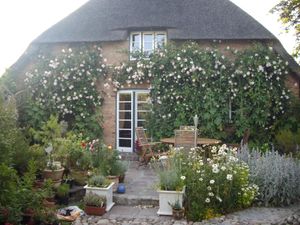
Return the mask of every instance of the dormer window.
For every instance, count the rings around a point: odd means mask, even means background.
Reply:
[[[161,48],[166,44],[167,38],[166,32],[132,32],[130,35],[130,52],[131,54],[130,59],[133,60],[135,59],[134,54],[136,54],[143,53],[146,58],[147,58],[157,49]]]

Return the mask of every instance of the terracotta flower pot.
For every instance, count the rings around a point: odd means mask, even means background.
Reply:
[[[47,198],[43,200],[43,206],[45,206],[47,208],[54,208],[56,203],[55,202],[54,198]]]
[[[73,179],[76,184],[82,186],[86,185],[87,181],[88,174],[87,171],[71,170],[70,169],[70,174],[69,174]]]
[[[64,171],[64,168],[56,170],[51,170],[47,169],[43,170],[43,175],[44,179],[50,179],[54,181],[57,181],[62,179]]]
[[[119,176],[107,176],[106,178],[109,180],[114,183],[113,188],[113,192],[116,192],[119,184]]]
[[[125,174],[121,175],[119,177],[119,183],[124,183],[125,178]]]
[[[184,209],[183,208],[181,209],[174,209],[173,207],[172,212],[173,218],[176,220],[181,220],[184,216]]]
[[[86,205],[85,208],[85,210],[86,214],[91,215],[101,216],[105,214],[106,210],[106,209],[105,205],[104,207],[100,207],[90,206]]]

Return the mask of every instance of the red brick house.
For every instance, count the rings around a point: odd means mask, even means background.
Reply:
[[[137,49],[145,53],[150,53],[160,45],[170,41],[181,43],[188,40],[193,40],[204,46],[209,46],[213,40],[222,40],[218,47],[223,48],[229,45],[234,48],[241,49],[248,48],[255,42],[271,45],[277,51],[288,61],[291,71],[287,84],[294,94],[299,96],[299,83],[300,73],[299,66],[284,49],[276,37],[254,19],[238,7],[228,0],[91,0],[73,13],[43,33],[33,41],[27,51],[12,68],[16,73],[21,74],[31,64],[31,58],[39,48],[47,46],[50,51],[54,51],[59,47],[67,47],[71,44],[82,43],[89,45],[100,43],[102,47],[104,56],[107,60],[107,64],[116,65],[123,61],[131,60],[129,54],[124,52],[130,52]],[[146,100],[150,87],[146,84],[121,89],[117,92],[110,90],[104,101],[102,111],[104,118],[104,141],[120,150],[129,152],[133,150],[134,136],[134,127],[143,126],[145,109],[143,105],[147,104]],[[125,105],[126,109],[122,109],[121,105]]]

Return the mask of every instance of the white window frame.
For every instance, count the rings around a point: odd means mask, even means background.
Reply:
[[[144,47],[144,35],[151,34],[153,35],[153,41],[152,45],[153,53],[157,48],[157,43],[156,39],[157,35],[165,35],[165,45],[167,42],[167,32],[163,31],[154,31],[156,32],[150,31],[144,31],[142,32],[131,32],[130,35],[130,60],[135,60],[137,59],[132,56],[133,50],[132,45],[133,39],[133,35],[137,35],[137,33],[140,37],[140,44],[139,48],[141,52],[144,52],[143,45]]]

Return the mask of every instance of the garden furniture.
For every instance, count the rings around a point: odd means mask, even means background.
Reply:
[[[231,147],[239,148],[243,147],[243,146],[248,144],[250,133],[250,129],[246,128],[248,129],[245,129],[242,140],[241,141],[238,145],[238,143],[227,143],[225,144]]]
[[[190,130],[194,131],[195,130],[195,126],[187,126],[183,125],[182,127],[181,125],[179,130]]]
[[[220,144],[221,142],[221,140],[208,138],[197,138],[197,145],[209,145]],[[169,144],[174,145],[175,145],[175,137],[171,137],[167,138],[164,138],[160,139],[161,143]]]
[[[193,147],[195,147],[195,143],[197,142],[197,137],[195,128],[194,130],[190,129],[191,130],[175,130],[175,141],[174,146],[177,147],[182,147],[185,149],[189,149]]]
[[[145,133],[145,131],[143,127],[137,127],[136,130],[136,134],[139,144],[142,148],[142,151],[140,156],[140,160],[141,164],[148,164],[148,163],[152,157],[155,157],[156,155],[151,147],[159,144],[162,142],[148,142],[148,139]]]

